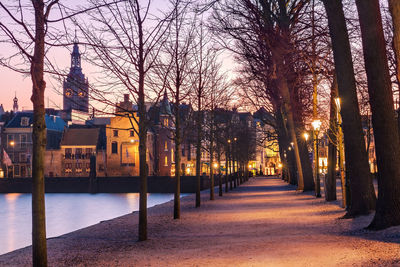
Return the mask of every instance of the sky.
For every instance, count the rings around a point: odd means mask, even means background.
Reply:
[[[32,88],[31,80],[29,75],[25,75],[0,66],[0,104],[3,104],[5,110],[11,110],[12,108],[14,95],[18,97],[19,110],[32,110],[32,104],[30,100]],[[53,80],[47,75],[45,78],[47,84],[45,94],[45,103],[46,107],[62,108],[62,82]],[[60,70],[68,71],[70,64],[70,55],[72,46],[64,47],[51,48],[47,55],[51,62],[56,65],[57,65]],[[95,80],[97,69],[82,59],[82,66],[83,72],[89,80],[89,83]],[[4,44],[5,36],[0,34],[0,57],[6,57],[15,53],[16,49],[7,44]],[[168,0],[153,0],[152,5],[156,8],[161,10],[166,8]],[[86,0],[65,0],[61,2],[69,5],[69,7],[75,7],[86,2]],[[0,9],[0,20],[7,25],[12,25],[11,19]],[[224,65],[231,66],[233,61],[229,56],[224,56]],[[67,27],[67,29],[72,36],[75,30],[75,26]],[[85,48],[81,44],[80,49],[82,53],[85,53]],[[25,16],[26,21],[33,18],[28,15]],[[13,3],[14,0],[5,0],[5,3]],[[25,63],[24,67],[29,68]]]

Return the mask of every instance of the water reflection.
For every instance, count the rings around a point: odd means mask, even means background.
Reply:
[[[138,210],[139,204],[139,196],[136,192],[126,194],[97,194],[93,195],[87,194],[46,194],[46,223],[47,237],[55,237],[82,228],[95,224],[101,221],[111,219]],[[31,194],[0,194],[0,255],[19,248],[27,246],[31,244]],[[148,194],[148,207],[163,203],[173,199],[173,194]]]

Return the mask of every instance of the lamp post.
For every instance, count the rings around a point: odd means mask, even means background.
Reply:
[[[340,177],[342,188],[342,206],[343,208],[347,208],[348,195],[349,193],[347,189],[347,179],[345,179],[344,164],[344,158],[343,137],[343,133],[341,125],[342,124],[342,120],[340,112],[341,108],[340,102],[341,102],[339,97],[336,97],[335,100],[337,116],[337,120],[338,136],[337,140],[338,144],[337,143],[339,150],[339,165]]]
[[[314,152],[315,154],[314,158],[315,160],[315,194],[317,198],[321,197],[320,190],[320,185],[319,168],[319,164],[318,137],[319,132],[321,124],[321,121],[319,120],[314,120],[312,123],[312,124],[314,131],[314,136],[315,148],[316,148]]]
[[[12,178],[16,177],[15,176],[15,168],[14,164],[15,160],[15,141],[11,140],[13,141],[10,141],[9,145],[10,143],[10,145],[13,149],[13,153],[12,164]]]

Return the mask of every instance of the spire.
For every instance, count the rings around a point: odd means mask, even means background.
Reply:
[[[74,43],[73,48],[73,50],[71,54],[71,68],[77,67],[75,68],[81,68],[81,56],[79,51],[78,40],[75,33]]]
[[[16,95],[16,91],[15,94],[15,96],[13,100],[13,111],[14,113],[18,111],[18,99]]]
[[[170,115],[172,114],[170,105],[167,94],[167,92],[165,89],[163,98],[161,102],[160,113],[162,115]]]

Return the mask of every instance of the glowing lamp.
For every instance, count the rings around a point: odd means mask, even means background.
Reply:
[[[308,141],[309,135],[306,131],[303,135],[303,137],[304,137],[306,141]]]
[[[321,122],[320,120],[314,120],[312,123],[312,125],[315,131],[319,131],[320,130]]]
[[[341,108],[341,102],[339,97],[336,97],[335,99],[335,103],[338,110],[339,112]]]

